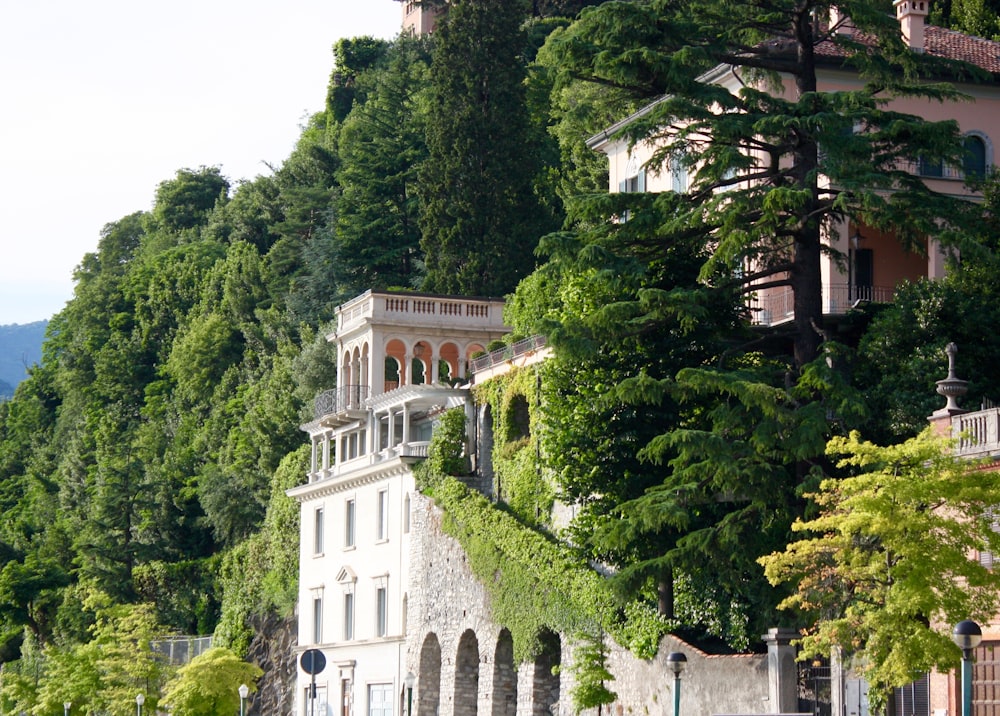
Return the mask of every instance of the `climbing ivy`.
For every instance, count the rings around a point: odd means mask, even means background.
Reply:
[[[443,528],[462,545],[472,571],[489,593],[493,618],[512,633],[515,659],[522,663],[538,656],[542,647],[541,634],[550,631],[569,635],[577,644],[570,668],[577,686],[571,694],[576,711],[612,703],[616,695],[606,686],[613,678],[607,668],[606,634],[641,658],[655,657],[661,638],[675,625],[656,614],[652,606],[636,601],[623,604],[606,579],[573,546],[555,538],[550,531],[555,494],[542,469],[536,432],[539,404],[539,378],[536,369],[522,367],[473,388],[478,404],[489,406],[493,422],[494,501],[460,481],[468,466],[456,471],[464,440],[465,414],[460,408],[444,414],[434,433],[426,460],[416,470],[418,488],[437,502],[444,514]]]
[[[476,386],[473,390],[477,404],[489,406],[493,421],[493,441],[492,459],[494,474],[494,494],[526,523],[543,526],[550,524],[555,495],[551,484],[543,475],[536,427],[539,423],[539,376],[534,368],[515,368],[508,373]]]

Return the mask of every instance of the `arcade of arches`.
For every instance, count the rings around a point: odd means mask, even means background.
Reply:
[[[443,650],[437,634],[429,631],[424,638],[419,653],[419,679],[416,692],[416,716],[437,716],[442,713],[458,716],[480,716],[480,706],[484,706],[482,716],[514,716],[518,711],[536,716],[550,716],[557,711],[560,697],[560,682],[557,668],[561,661],[561,643],[558,635],[551,633],[542,634],[542,650],[534,661],[518,669],[514,661],[513,641],[509,630],[501,628],[495,638],[486,643],[471,629],[464,630],[452,648]],[[519,710],[519,696],[523,704]]]
[[[450,340],[437,345],[423,339],[411,343],[399,338],[392,338],[386,342],[383,354],[381,372],[372,363],[380,358],[373,354],[367,341],[344,350],[339,363],[338,385],[344,386],[350,394],[346,402],[351,405],[367,397],[369,390],[373,395],[407,385],[447,383],[459,378],[465,378],[468,364],[472,356],[484,350],[483,346],[474,342],[461,346]]]

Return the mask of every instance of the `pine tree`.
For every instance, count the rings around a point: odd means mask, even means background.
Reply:
[[[429,156],[421,175],[422,208],[421,229],[427,272],[424,288],[431,291],[472,295],[503,295],[534,268],[533,252],[540,236],[556,226],[551,211],[538,202],[533,185],[539,172],[538,155],[527,114],[524,89],[525,65],[520,53],[526,44],[520,25],[528,10],[524,2],[505,0],[460,0],[451,5],[446,19],[437,30],[432,65],[432,81],[427,138]]]

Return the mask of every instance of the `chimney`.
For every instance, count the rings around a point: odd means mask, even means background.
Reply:
[[[837,34],[850,36],[853,35],[854,28],[848,15],[844,12],[842,8],[836,5],[831,5],[829,13],[829,18],[830,28],[834,30]]]
[[[925,20],[928,14],[928,0],[894,0],[897,17],[900,23],[901,33],[904,41],[914,52],[923,52],[925,48],[924,41],[924,32]]]

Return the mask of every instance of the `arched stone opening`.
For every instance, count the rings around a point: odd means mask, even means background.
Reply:
[[[418,341],[413,348],[413,357],[411,361],[411,384],[416,385],[429,383],[431,379],[430,369],[429,368],[432,364],[433,354],[431,346],[425,341]]]
[[[533,716],[552,716],[552,707],[560,701],[560,681],[558,673],[561,662],[561,645],[559,634],[546,630],[539,637],[541,647],[539,655],[535,658],[532,685],[532,708],[531,712]]]
[[[441,345],[439,349],[439,382],[449,382],[456,378],[461,377],[459,366],[459,348],[453,343],[448,342]]]
[[[341,389],[346,397],[346,392],[343,390],[348,386],[354,384],[354,377],[352,373],[351,351],[345,350],[342,357],[341,364],[341,373],[339,377],[341,381]]]
[[[393,339],[386,344],[385,353],[386,356],[384,366],[384,390],[387,391],[393,390],[406,383],[405,366],[406,347],[402,341],[397,339]]]
[[[355,408],[359,408],[363,397],[363,373],[361,353],[359,348],[355,347],[351,356],[351,364],[350,368],[351,380],[349,386],[349,395],[347,399],[347,403],[348,407]]]
[[[479,685],[479,653],[478,640],[474,632],[467,629],[460,637],[456,655],[454,685],[454,705],[453,716],[477,716]]]
[[[495,653],[492,688],[493,692],[492,711],[491,716],[516,716],[517,698],[517,672],[514,661],[513,641],[510,632],[503,628],[498,636]]]
[[[505,437],[509,440],[517,440],[530,437],[530,414],[529,405],[526,397],[521,394],[513,395],[509,408],[510,412],[510,418],[511,434]]]
[[[436,634],[430,632],[425,638],[421,648],[419,660],[416,704],[417,716],[437,716],[439,708],[440,696],[441,668],[441,648]]]

